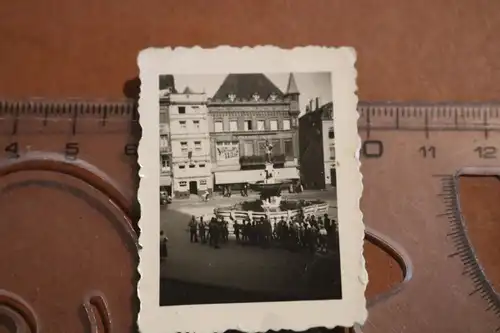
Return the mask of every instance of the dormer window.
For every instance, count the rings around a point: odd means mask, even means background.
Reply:
[[[258,93],[254,93],[252,96],[252,98],[254,101],[258,101],[260,98],[259,94]]]
[[[277,94],[273,92],[269,97],[271,101],[275,101],[277,98]]]
[[[234,102],[236,98],[236,94],[232,93],[231,92],[228,96],[229,100],[232,102]]]

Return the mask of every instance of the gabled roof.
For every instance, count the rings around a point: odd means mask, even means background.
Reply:
[[[160,75],[159,78],[159,90],[165,90],[168,88],[170,88],[172,93],[176,93],[175,82],[173,75]]]
[[[333,102],[330,102],[323,105],[317,109],[313,111],[309,111],[303,114],[302,115],[299,119],[305,118],[304,119],[304,120],[308,118],[310,119],[308,120],[316,119],[329,120],[333,120]]]
[[[329,102],[320,107],[319,112],[321,112],[321,118],[325,120],[333,120],[333,102]]]
[[[229,74],[225,79],[222,84],[214,95],[212,100],[227,100],[230,94],[235,94],[236,99],[251,100],[253,95],[257,93],[261,99],[268,99],[270,95],[275,94],[278,99],[283,98],[283,92],[263,74],[259,73],[253,73],[249,74]]]

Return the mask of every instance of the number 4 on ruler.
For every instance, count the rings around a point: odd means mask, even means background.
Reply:
[[[12,142],[14,143],[11,143],[5,147],[5,152],[7,152],[8,153],[10,158],[18,158],[19,156],[18,149],[19,151],[18,143],[16,142]]]

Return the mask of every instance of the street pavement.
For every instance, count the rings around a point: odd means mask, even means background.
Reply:
[[[161,277],[165,279],[172,279],[180,281],[233,288],[246,291],[265,292],[282,295],[286,298],[307,299],[332,298],[333,289],[323,292],[312,291],[311,282],[306,272],[306,267],[316,260],[318,256],[307,251],[293,252],[278,248],[271,248],[265,249],[253,246],[241,246],[232,239],[219,249],[212,248],[205,244],[195,243],[190,243],[187,227],[192,215],[198,216],[212,213],[215,207],[224,206],[230,206],[241,201],[257,198],[257,196],[242,197],[238,193],[230,198],[217,197],[205,203],[197,197],[183,201],[176,201],[169,205],[161,208],[161,227],[169,239],[169,255],[166,262],[161,267]],[[336,217],[336,197],[334,191],[307,191],[299,194],[283,195],[285,197],[307,199],[321,199],[327,201],[330,206],[329,213],[330,217]]]

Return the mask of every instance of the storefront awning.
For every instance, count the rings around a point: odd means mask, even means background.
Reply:
[[[160,176],[160,186],[171,186],[172,182],[172,178],[170,176],[166,177],[167,176]]]

